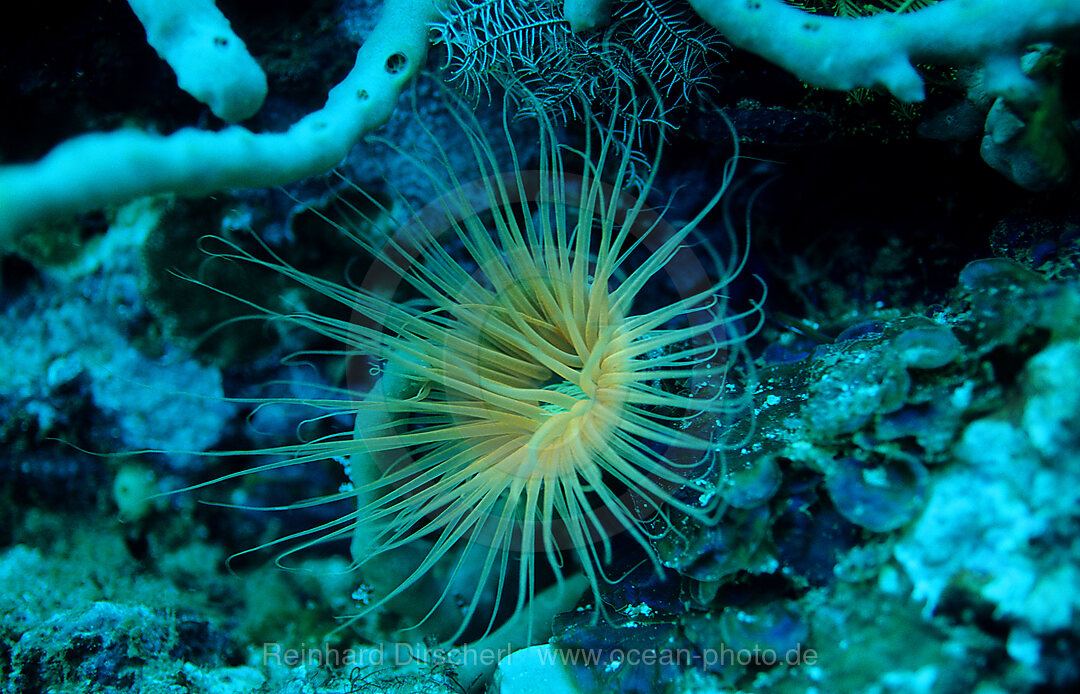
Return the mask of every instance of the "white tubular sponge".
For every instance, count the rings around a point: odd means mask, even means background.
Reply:
[[[210,108],[213,113],[226,122],[236,122],[254,115],[260,108],[267,94],[267,80],[264,72],[248,51],[243,41],[233,32],[229,22],[211,0],[128,0],[130,6],[146,30],[148,42],[176,73],[179,87]]]

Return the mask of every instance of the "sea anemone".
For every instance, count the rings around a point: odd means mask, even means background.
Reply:
[[[744,256],[734,253],[723,260],[696,230],[730,184],[735,157],[727,162],[712,198],[695,217],[673,229],[649,205],[662,146],[644,163],[591,114],[579,149],[558,142],[553,124],[538,117],[540,152],[535,170],[523,171],[508,120],[502,122],[512,170],[502,174],[493,144],[472,114],[458,107],[454,117],[471,146],[480,178],[467,183],[429,129],[428,157],[397,150],[415,161],[440,194],[432,203],[410,212],[394,233],[377,240],[340,223],[340,232],[350,235],[375,262],[362,282],[337,284],[232,247],[221,255],[266,265],[336,300],[353,312],[352,321],[302,312],[274,317],[309,328],[346,346],[343,352],[371,363],[374,380],[365,391],[307,403],[356,417],[353,431],[274,451],[290,457],[257,470],[348,458],[353,487],[306,504],[357,498],[357,511],[284,540],[303,540],[302,546],[352,535],[354,563],[363,572],[371,593],[363,614],[406,598],[421,606],[420,622],[448,608],[457,624],[449,639],[458,638],[475,617],[491,631],[501,602],[522,613],[542,581],[562,584],[571,573],[583,572],[599,610],[602,583],[618,579],[612,560],[615,534],[662,572],[652,539],[677,530],[677,519],[715,524],[723,510],[718,485],[728,442],[721,424],[748,403],[745,393],[727,380],[731,367],[746,362],[742,344],[759,312],[759,303],[736,315],[729,312],[723,290],[742,267]],[[443,574],[434,593],[416,586],[439,567]],[[419,547],[423,551],[402,570],[397,553]],[[381,216],[393,216],[391,208],[369,197]],[[394,580],[372,579],[390,570]]]

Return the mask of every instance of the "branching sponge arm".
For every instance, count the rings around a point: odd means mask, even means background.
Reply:
[[[1080,0],[944,0],[927,8],[904,14],[883,13],[859,18],[835,18],[810,14],[778,0],[689,0],[698,14],[736,46],[757,54],[782,67],[813,86],[841,90],[882,85],[902,101],[918,101],[924,97],[923,81],[914,67],[915,63],[958,64],[978,63],[986,67],[990,91],[1013,100],[1024,98],[1032,87],[1020,70],[1019,59],[1027,44],[1075,35],[1080,26]]]
[[[129,5],[146,30],[147,41],[176,73],[179,87],[209,107],[214,114],[229,123],[244,120],[258,111],[266,97],[267,83],[265,74],[212,0],[187,0],[181,3],[174,0],[128,0]]]
[[[17,230],[38,220],[122,202],[145,195],[167,193],[196,196],[228,189],[281,185],[328,170],[340,161],[360,138],[389,119],[400,92],[422,66],[428,49],[427,24],[438,16],[435,0],[386,0],[382,17],[358,52],[354,67],[342,82],[330,91],[325,107],[302,118],[283,133],[257,134],[236,125],[215,133],[188,127],[166,137],[133,130],[79,136],[64,142],[36,163],[0,167],[0,247],[8,245]]]

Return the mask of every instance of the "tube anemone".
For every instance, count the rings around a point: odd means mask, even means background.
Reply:
[[[502,123],[513,170],[501,174],[492,143],[471,114],[459,108],[454,115],[471,146],[480,178],[466,183],[430,131],[430,157],[412,157],[440,194],[431,204],[410,213],[391,237],[377,242],[341,226],[377,263],[362,283],[348,286],[318,279],[276,260],[260,260],[236,250],[223,254],[266,265],[340,302],[355,315],[350,322],[304,312],[281,317],[341,342],[347,353],[375,362],[379,380],[366,392],[310,404],[355,415],[355,431],[306,443],[289,450],[290,458],[262,469],[348,456],[353,489],[306,504],[356,496],[356,512],[287,539],[304,538],[304,544],[352,536],[354,563],[376,587],[364,614],[406,597],[423,605],[420,623],[449,608],[458,627],[444,638],[456,639],[475,617],[493,629],[497,606],[508,597],[521,614],[537,590],[537,569],[560,584],[580,570],[601,610],[601,583],[613,581],[613,537],[621,533],[661,572],[652,539],[676,530],[676,515],[715,524],[723,510],[717,487],[727,444],[721,421],[746,405],[746,396],[725,381],[729,367],[744,361],[740,324],[759,315],[759,303],[737,316],[728,312],[723,290],[743,265],[737,254],[723,261],[695,231],[731,183],[734,158],[728,162],[714,196],[694,218],[675,229],[646,204],[660,159],[660,145],[649,163],[640,163],[609,127],[590,115],[580,150],[558,143],[552,124],[540,119],[538,165],[524,172],[507,122]],[[410,547],[424,550],[395,580],[373,580]],[[415,588],[440,565],[447,574],[441,591]],[[657,285],[674,297],[657,305]],[[470,574],[466,591],[455,577]]]

